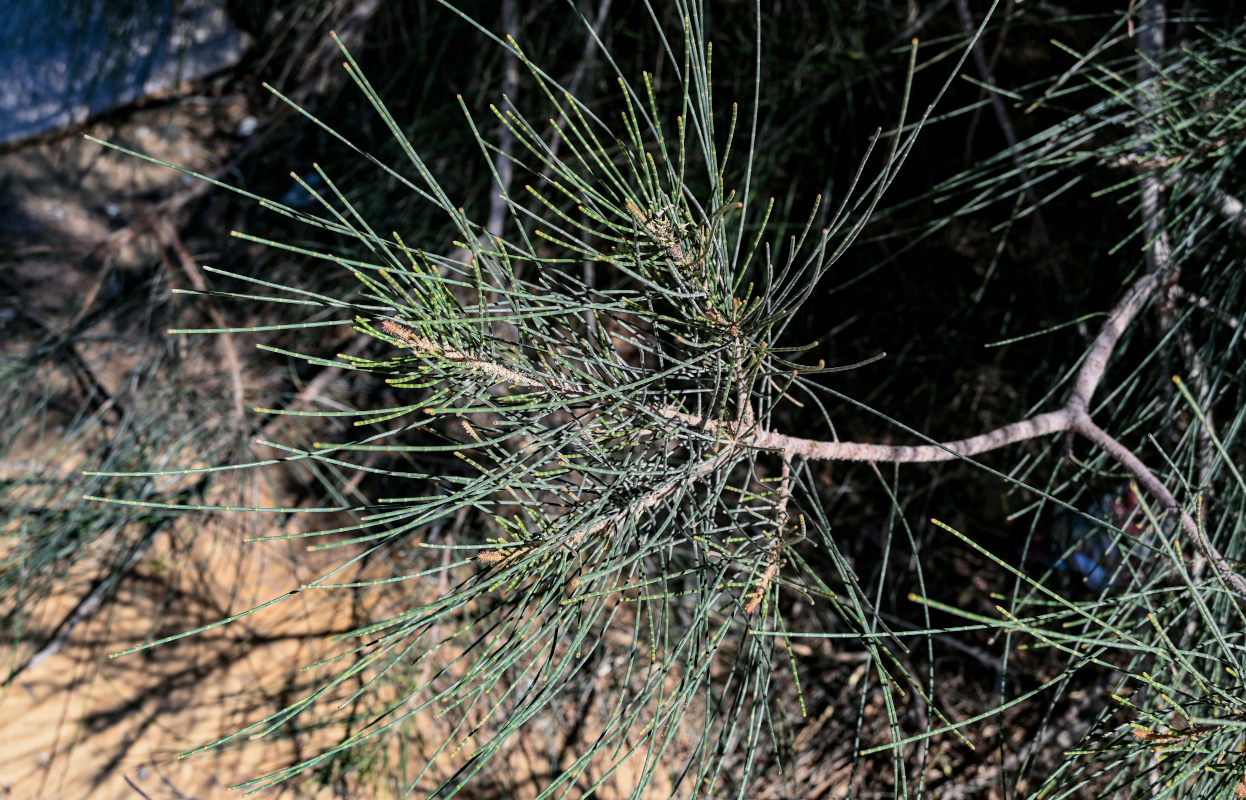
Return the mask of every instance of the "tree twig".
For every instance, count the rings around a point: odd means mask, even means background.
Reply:
[[[222,329],[227,327],[223,317],[208,294],[208,288],[203,277],[173,224],[168,216],[162,216],[157,219],[154,228],[159,238],[172,248],[177,257],[181,267],[195,289],[205,296],[205,307],[214,325]],[[236,423],[240,425],[244,418],[244,389],[242,377],[242,368],[235,340],[231,333],[224,332],[219,339],[221,355],[228,369],[231,381],[233,401],[233,415]]]
[[[743,447],[779,451],[785,459],[868,461],[898,463],[937,462],[967,457],[1054,433],[1071,432],[1085,437],[1125,467],[1168,511],[1179,517],[1180,524],[1203,555],[1215,566],[1227,584],[1246,600],[1246,580],[1231,572],[1230,566],[1155,474],[1134,454],[1102,430],[1090,417],[1090,403],[1121,336],[1159,286],[1159,275],[1150,272],[1137,280],[1109,315],[1078,370],[1070,396],[1061,409],[1039,415],[967,439],[923,445],[897,445],[806,439],[737,423],[727,425],[688,414],[672,407],[646,408],[651,415],[685,424],[724,438],[731,445],[692,474],[679,477],[629,505],[621,514],[632,515],[644,513],[690,481],[718,467],[723,459]],[[381,328],[415,350],[478,370],[494,381],[539,388],[558,395],[570,403],[594,393],[591,389],[525,372],[515,367],[437,345],[396,322],[384,320]],[[574,546],[588,536],[615,523],[614,516],[598,522],[574,536]]]
[[[494,162],[500,194],[491,197],[486,230],[495,237],[501,237],[509,200],[509,194],[514,168],[513,161],[514,137],[508,125],[499,120],[498,131],[498,149]],[[508,50],[505,59],[504,81],[501,94],[503,104],[513,105],[518,91],[519,70],[517,56]],[[503,27],[509,33],[517,28],[516,0],[502,0],[502,13]]]
[[[41,648],[12,670],[0,686],[9,686],[21,674],[36,667],[44,661],[59,652],[76,627],[90,616],[138,564],[157,539],[172,523],[172,519],[166,519],[156,524],[150,525],[145,535],[131,549],[125,561],[112,570],[85,595],[55,629],[53,633]]]
[[[1241,200],[1220,188],[1212,185],[1199,176],[1182,174],[1164,181],[1165,188],[1177,188],[1183,193],[1195,197],[1201,204],[1217,213],[1232,225],[1239,234],[1246,236],[1246,207]]]

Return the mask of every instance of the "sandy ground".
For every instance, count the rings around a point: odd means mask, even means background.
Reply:
[[[340,563],[341,553],[312,553],[305,539],[246,543],[248,537],[300,532],[299,517],[218,512],[182,514],[160,527],[111,600],[74,622],[62,642],[54,637],[96,585],[121,546],[151,533],[138,523],[91,541],[53,583],[52,594],[27,608],[21,629],[11,629],[4,674],[18,673],[0,692],[0,797],[53,799],[210,798],[240,795],[228,787],[300,761],[341,740],[342,726],[301,730],[296,737],[237,738],[207,751],[186,754],[253,724],[307,693],[322,674],[306,666],[341,651],[329,638],[404,602],[391,592],[303,591],[225,625],[136,652],[123,653],[146,642],[209,626],[296,590]],[[153,381],[168,398],[186,401],[162,421],[187,433],[180,451],[160,457],[183,468],[211,464],[195,447],[196,437],[234,437],[233,460],[272,456],[231,431],[231,395],[240,380],[249,405],[262,402],[273,383],[254,364],[254,341],[232,336],[241,364],[234,370],[219,337],[181,337],[178,364],[150,365],[166,334],[138,331],[132,312],[112,313],[143,280],[159,286],[152,304],[169,303],[167,326],[203,326],[204,311],[168,292],[201,279],[178,250],[193,250],[192,232],[162,226],[162,218],[177,223],[179,210],[152,217],[152,209],[198,189],[188,177],[73,137],[33,145],[0,157],[0,232],[10,245],[0,265],[22,296],[3,315],[5,358],[24,359],[41,332],[72,336],[72,353],[111,404],[152,402]],[[0,456],[0,489],[9,499],[61,510],[82,503],[83,471],[94,468],[120,429],[116,415],[101,409],[88,425],[74,416],[79,405],[90,406],[65,357],[26,379],[54,400],[48,413],[25,418]],[[93,134],[200,172],[219,170],[239,143],[234,133],[249,112],[241,98],[218,98],[143,111]],[[450,721],[428,717],[378,760],[345,766],[319,782],[291,781],[266,796],[334,797],[387,796],[385,758],[420,760],[445,740]],[[296,479],[255,473],[220,473],[201,485],[195,475],[160,478],[154,498],[226,506],[295,505],[302,501]],[[515,797],[533,796],[552,772],[551,752],[573,759],[578,750],[552,722],[536,735],[522,737],[501,757]],[[11,569],[22,549],[22,520],[10,518],[0,550],[0,565]],[[613,786],[634,786],[640,764],[627,762],[614,775]],[[388,574],[400,552],[353,577]],[[464,761],[467,752],[444,758],[440,774]],[[591,718],[577,728],[582,739],[596,736]],[[0,605],[0,614],[11,613],[14,595]],[[210,259],[201,253],[184,253],[198,264]]]
[[[229,785],[290,762],[315,744],[316,736],[229,745],[180,760],[178,756],[264,717],[310,679],[299,668],[325,655],[324,632],[342,629],[343,596],[302,594],[222,628],[130,655],[110,657],[153,637],[201,626],[286,593],[314,576],[304,546],[242,543],[261,522],[238,515],[191,515],[164,525],[111,601],[74,626],[63,643],[48,649],[49,636],[91,592],[110,541],[99,542],[66,574],[58,576],[54,596],[27,610],[30,616],[5,658],[6,674],[41,650],[44,655],[0,691],[0,796],[18,798],[207,798],[224,796]],[[24,308],[51,329],[65,330],[91,313],[99,316],[77,340],[74,350],[111,398],[125,398],[128,384],[140,380],[146,351],[106,312],[129,273],[149,267],[165,250],[148,229],[127,229],[158,198],[174,196],[192,186],[181,174],[111,153],[75,136],[9,153],[0,160],[0,180],[5,188],[0,230],[7,243],[4,268],[19,282]],[[119,127],[105,126],[100,134],[176,163],[206,172],[218,166],[228,151],[225,138],[202,135],[203,129],[230,131],[247,115],[242,100],[214,99],[136,114]],[[38,416],[5,450],[0,476],[12,481],[15,472],[54,477],[61,485],[41,502],[80,503],[80,469],[93,467],[96,447],[113,432],[106,414],[92,436],[68,436],[70,425]],[[254,479],[218,481],[209,492],[222,504],[271,500],[273,488]],[[194,344],[186,350],[206,358],[198,377],[219,389],[224,378],[213,350]],[[11,357],[29,343],[11,335],[28,331],[9,312],[5,354]],[[6,484],[10,502],[18,501],[21,484]],[[186,285],[174,262],[169,284]],[[73,400],[63,380],[59,400]],[[130,529],[113,538],[135,538]]]
[[[221,524],[200,531],[190,552],[173,552],[174,536],[162,536],[116,598],[94,617],[78,626],[62,650],[26,672],[0,699],[0,740],[7,742],[0,760],[0,781],[9,797],[54,798],[217,797],[241,777],[261,775],[290,761],[309,740],[245,743],[177,760],[177,756],[211,741],[211,737],[249,725],[298,682],[298,667],[316,660],[319,636],[335,617],[333,603],[298,598],[223,629],[114,659],[109,655],[144,640],[156,624],[213,617],[215,603],[226,603],[219,611],[240,611],[298,585],[297,565],[260,547],[239,546],[237,531]],[[47,614],[68,613],[75,597],[67,592]],[[67,589],[84,587],[87,581],[67,581]]]

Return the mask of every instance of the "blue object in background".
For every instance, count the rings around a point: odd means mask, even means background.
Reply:
[[[1063,508],[1056,512],[1050,525],[1036,532],[1033,542],[1032,557],[1052,569],[1071,572],[1082,578],[1089,589],[1098,590],[1106,588],[1121,564],[1122,555],[1119,546],[1115,543],[1121,529],[1131,533],[1137,533],[1137,526],[1130,523],[1138,502],[1129,489],[1123,487],[1095,498],[1086,509],[1086,513],[1091,519]],[[1122,583],[1126,578],[1123,571],[1117,575],[1117,584]]]
[[[6,38],[0,49],[0,145],[85,122],[91,116],[178,86],[237,63],[245,52],[247,37],[234,27],[218,1],[209,0],[0,0],[0,22]]]

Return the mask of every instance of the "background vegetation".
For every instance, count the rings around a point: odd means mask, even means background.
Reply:
[[[998,3],[987,13],[964,2],[656,5],[641,2],[386,4],[361,2],[230,7],[255,44],[244,62],[152,107],[127,107],[88,126],[98,139],[192,169],[220,183],[160,183],[141,161],[88,142],[26,144],[10,164],[50,163],[31,196],[71,187],[114,214],[68,238],[32,221],[13,225],[5,281],[2,613],[11,646],[5,700],[98,682],[119,688],[114,706],[85,714],[52,754],[65,759],[105,745],[82,796],[142,777],[127,757],[167,712],[158,698],[231,710],[165,746],[192,752],[190,772],[302,794],[461,796],[1208,796],[1246,795],[1239,561],[1243,545],[1240,169],[1243,33],[1232,8]],[[755,430],[898,447],[963,440],[1041,416],[1052,426],[999,447],[875,451],[866,459],[747,447],[720,463],[721,435]],[[678,174],[645,120],[674,144],[680,112],[715,135],[689,139],[688,171]],[[488,367],[544,369],[538,390],[507,401]],[[587,145],[561,86],[617,136]],[[713,84],[684,73],[685,33],[699,58],[712,40]],[[236,669],[257,651],[284,667],[249,686]],[[24,789],[56,772],[31,757],[5,780]],[[816,255],[823,228],[826,256],[782,270],[795,237]],[[578,144],[629,176],[612,195],[608,167],[584,168]],[[193,126],[194,163],[161,146]],[[39,684],[57,658],[92,668]],[[407,142],[446,194],[429,202],[421,173]],[[333,28],[374,95],[350,80]],[[114,163],[136,171],[118,188],[100,177]],[[739,310],[750,280],[769,305]],[[807,349],[742,358],[762,343]],[[752,420],[736,404],[738,386],[749,386]],[[602,388],[608,365],[629,390]],[[572,486],[577,505],[549,499]]]

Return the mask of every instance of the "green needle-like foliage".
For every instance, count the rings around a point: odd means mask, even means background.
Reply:
[[[1094,598],[1077,602],[1052,590],[1058,583],[998,562],[1017,576],[1015,593],[999,608],[1009,639],[1063,654],[1066,673],[1051,685],[1062,691],[1085,671],[1096,672],[1110,689],[1081,702],[1082,739],[1063,742],[1064,762],[1035,787],[1039,797],[1240,797],[1246,795],[1246,701],[1242,681],[1242,635],[1246,614],[1230,573],[1240,571],[1246,503],[1240,436],[1246,413],[1241,394],[1246,368],[1239,346],[1244,305],[1242,205],[1232,196],[1239,186],[1246,127],[1242,104],[1245,28],[1193,27],[1183,47],[1163,47],[1162,3],[1138,4],[1138,50],[1122,55],[1115,49],[1131,20],[1117,18],[1091,52],[1070,52],[1074,66],[1053,80],[1018,92],[1017,113],[1059,103],[1074,109],[1057,125],[1030,136],[938,188],[938,201],[950,207],[938,226],[958,216],[989,213],[998,203],[1009,215],[999,227],[1005,237],[1090,183],[1096,202],[1130,220],[1107,256],[1123,256],[1134,276],[1151,272],[1167,281],[1151,310],[1158,330],[1130,347],[1133,370],[1117,379],[1096,413],[1141,446],[1135,452],[1159,467],[1195,524],[1177,528],[1137,486],[1121,488],[1114,507],[1127,510],[1109,519],[1111,575],[1102,575]],[[1100,452],[1050,484],[1051,496],[1070,497],[1103,477],[1122,479]],[[1231,571],[1216,571],[1203,558],[1209,542]],[[1055,741],[1061,721],[1051,718],[1037,741]],[[1087,263],[1105,271],[1104,254],[1088,254]]]
[[[800,347],[779,346],[784,330],[824,273],[851,244],[914,141],[917,129],[885,138],[881,171],[861,178],[819,230],[816,206],[796,236],[773,247],[764,239],[770,210],[750,185],[756,124],[712,104],[712,53],[700,4],[687,4],[665,54],[678,76],[675,106],[663,105],[651,76],[619,76],[619,116],[605,121],[544,74],[514,41],[500,42],[529,72],[547,103],[551,135],[514,106],[490,109],[515,144],[510,154],[476,133],[483,156],[515,173],[495,188],[510,220],[498,231],[467,217],[426,165],[348,52],[348,71],[408,158],[404,170],[359,154],[447,215],[460,238],[454,253],[435,253],[373,230],[330,175],[314,166],[321,188],[302,183],[320,209],[308,214],[264,200],[264,206],[358,243],[368,255],[361,260],[264,239],[264,243],[350,269],[359,282],[358,297],[342,300],[256,279],[256,301],[277,297],[373,336],[383,344],[377,355],[313,361],[373,374],[393,387],[397,405],[354,411],[356,435],[303,448],[271,443],[282,459],[382,475],[402,491],[350,509],[359,521],[317,533],[365,554],[455,521],[473,523],[456,531],[442,565],[386,581],[426,582],[444,571],[447,590],[346,636],[344,657],[325,665],[322,688],[239,734],[272,734],[342,698],[349,685],[383,693],[385,708],[334,749],[247,785],[268,786],[320,765],[433,711],[456,720],[448,737],[409,782],[407,792],[453,794],[538,714],[549,713],[581,674],[597,675],[609,698],[591,743],[541,794],[563,796],[603,782],[629,757],[641,762],[631,796],[642,796],[656,773],[679,795],[746,790],[750,766],[803,701],[775,693],[771,680],[792,658],[784,638],[753,632],[786,630],[783,594],[831,605],[841,628],[863,638],[889,693],[908,693],[913,681],[877,637],[884,627],[830,534],[809,468],[745,439],[769,428],[776,405],[791,392],[819,393],[810,376],[826,367],[798,363]],[[802,552],[823,550],[832,572],[811,569]],[[303,590],[350,587],[329,573]],[[584,279],[585,263],[600,265],[605,284]],[[477,132],[489,127],[464,105],[467,122]],[[418,681],[407,677],[427,661],[436,665]]]
[[[388,164],[303,109],[313,125],[447,219],[454,245],[419,242],[374,227],[347,185],[315,163],[299,182],[317,204],[309,210],[259,201],[340,246],[237,235],[352,274],[356,292],[336,296],[265,278],[217,271],[254,287],[224,295],[304,315],[271,330],[350,325],[371,343],[351,356],[273,350],[383,383],[377,404],[334,411],[260,409],[325,422],[325,442],[267,442],[272,459],[223,469],[304,466],[327,482],[365,487],[365,502],[338,491],[332,505],[257,510],[332,518],[297,534],[342,553],[341,565],[291,592],[367,590],[399,599],[340,639],[340,655],[313,667],[319,686],[280,711],[212,745],[339,722],[350,733],[318,755],[242,785],[257,789],[383,751],[391,789],[402,796],[468,796],[513,743],[575,707],[594,711],[538,796],[579,797],[608,784],[627,796],[754,797],[758,779],[797,762],[805,694],[793,642],[850,642],[864,655],[850,770],[889,764],[871,783],[901,796],[928,794],[930,742],[1029,703],[1051,702],[1032,746],[1053,745],[1051,712],[1077,676],[1096,670],[1115,683],[1119,701],[1079,710],[1092,731],[1042,783],[1039,795],[1177,796],[1196,786],[1203,796],[1231,791],[1241,774],[1240,643],[1242,479],[1231,458],[1241,425],[1240,270],[1230,268],[1241,249],[1218,188],[1238,155],[1240,47],[1246,31],[1207,36],[1197,49],[1086,61],[1077,90],[1108,92],[1061,123],[940,186],[941,224],[1001,203],[1013,209],[1002,231],[1076,184],[1088,166],[1124,170],[1113,196],[1140,209],[1133,242],[1139,261],[1108,282],[1121,286],[1108,314],[1081,315],[1046,332],[1091,322],[1029,417],[970,439],[941,443],[825,386],[818,375],[839,369],[801,356],[815,345],[788,334],[832,267],[865,229],[929,119],[930,110],[877,135],[844,196],[815,204],[799,222],[774,221],[757,185],[760,93],[726,107],[715,101],[713,56],[701,2],[679,1],[680,29],[668,31],[647,4],[664,49],[665,78],[629,75],[603,50],[619,81],[616,103],[588,105],[542,70],[515,39],[488,34],[529,77],[525,104],[461,110],[493,177],[491,215],[477,215],[436,175],[345,47],[348,73],[406,160]],[[1131,513],[1105,522],[1104,559],[1075,593],[1057,573],[1085,548],[1064,540],[1044,566],[993,553],[969,535],[940,524],[944,540],[1016,578],[992,617],[931,598],[920,544],[906,517],[899,479],[874,470],[890,503],[879,568],[863,579],[832,527],[817,461],[970,463],[986,451],[1055,434],[1078,434],[1093,446],[1069,465],[1033,451],[996,476],[1040,507],[1059,506],[1080,519],[1096,482],[1136,483],[1112,498]],[[1001,634],[1000,703],[955,723],[942,714],[934,642],[958,631],[934,624],[932,612]],[[897,446],[839,441],[828,405],[876,414],[921,445]],[[913,554],[907,593],[925,616],[915,625],[886,612],[895,542]],[[1056,651],[1056,674],[1019,688],[1007,666],[1019,642]],[[377,577],[360,566],[404,543],[430,555],[405,572]],[[826,427],[807,440],[783,430],[791,404],[821,415]],[[963,39],[936,44],[955,76],[983,32],[972,28]],[[1072,102],[1070,76],[1013,93]],[[412,757],[420,719],[442,719],[446,735]],[[1176,305],[1178,276],[1194,274],[1203,265],[1195,302]],[[1145,342],[1133,322],[1157,309],[1162,334]],[[1198,513],[1196,497],[1214,490],[1214,522]],[[115,502],[168,509],[195,505],[118,497]],[[1181,755],[1156,768],[1149,759],[1157,746]],[[1033,766],[1011,762],[1004,784]],[[1142,80],[1120,77],[1142,59]],[[1189,376],[1174,392],[1173,370]]]

